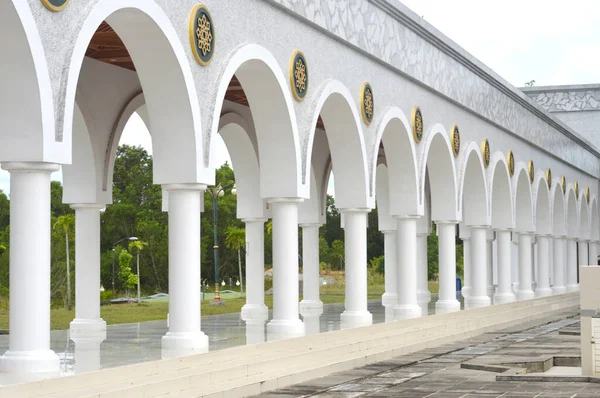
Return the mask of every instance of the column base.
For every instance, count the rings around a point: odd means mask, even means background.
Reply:
[[[416,318],[422,316],[422,310],[420,306],[416,304],[407,304],[403,305],[396,305],[394,308],[394,320],[402,320]]]
[[[268,318],[268,307],[264,304],[247,304],[242,307],[241,312],[241,319],[247,321],[260,321],[265,322]]]
[[[308,313],[312,313],[314,311],[323,311],[323,304],[321,300],[302,300],[299,304],[299,309],[300,313],[304,312]]]
[[[262,321],[246,320],[246,344],[256,344],[265,342],[265,323],[266,322]]]
[[[341,325],[341,329],[348,329],[372,325],[372,314],[367,311],[350,311],[346,310],[340,315]]]
[[[529,289],[531,290],[519,290],[517,294],[517,299],[520,300],[526,300],[533,299],[535,298],[535,294],[533,290]]]
[[[267,325],[267,337],[268,341],[273,341],[305,336],[305,326],[303,322],[299,319],[278,319],[280,320],[272,319]]]
[[[392,306],[386,306],[388,307],[384,307],[385,311],[385,323],[387,323],[395,321],[394,311],[394,307]]]
[[[495,295],[496,287],[493,285],[488,285],[487,288],[487,293],[488,297],[493,297],[494,293]]]
[[[567,292],[567,290],[566,286],[553,286],[552,289],[553,293],[556,294],[563,294]]]
[[[106,339],[107,327],[106,322],[102,318],[94,319],[75,318],[70,324],[70,338],[73,340],[102,340]]]
[[[471,287],[469,286],[465,286],[461,288],[461,293],[464,298],[468,297],[471,291]]]
[[[436,314],[440,314],[460,311],[460,302],[457,300],[438,300],[435,305]]]
[[[419,307],[421,308],[421,316],[428,316],[429,314],[429,303],[419,303]]]
[[[208,336],[200,331],[198,332],[181,333],[175,332],[169,332],[164,335],[161,341],[162,351],[161,353],[162,359],[166,359],[194,355],[208,352],[209,344]]]
[[[470,296],[465,298],[464,305],[465,305],[465,309],[472,309],[490,306],[491,305],[491,301],[489,297],[487,296]]]
[[[567,285],[566,288],[567,292],[578,292],[580,289],[579,285]]]
[[[503,304],[512,302],[516,301],[516,296],[511,292],[507,293],[498,293],[494,294],[493,301],[494,304]]]
[[[320,333],[320,317],[322,313],[322,309],[320,312],[313,310],[307,313],[308,312],[301,313],[305,329],[305,336],[308,336]]]
[[[397,294],[389,293],[384,293],[382,296],[382,306],[386,307],[394,307],[397,303]]]
[[[51,350],[25,351],[12,351],[8,350],[0,359],[0,373],[28,374],[37,373],[46,373],[58,375],[60,370],[60,360],[57,354]]]
[[[552,289],[548,287],[542,288],[540,287],[535,290],[535,296],[536,298],[543,297],[551,296],[553,293]]]

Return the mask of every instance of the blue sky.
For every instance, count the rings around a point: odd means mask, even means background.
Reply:
[[[600,0],[573,0],[568,2],[555,0],[505,0],[498,2],[475,0],[405,0],[401,1],[443,33],[515,86],[523,86],[526,81],[535,80],[535,85],[550,85],[600,83],[600,5]],[[151,152],[150,137],[142,121],[135,115],[127,125],[120,144],[141,145]],[[219,136],[215,155],[218,165],[229,159],[225,146]],[[0,189],[9,193],[8,173],[0,170]],[[61,173],[55,173],[52,178],[61,180]]]

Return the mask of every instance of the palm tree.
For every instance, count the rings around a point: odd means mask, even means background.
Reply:
[[[241,295],[243,296],[243,283],[241,261],[241,247],[245,247],[245,229],[231,226],[226,229],[226,239],[225,241],[226,247],[232,250],[237,249],[238,257],[240,288]]]
[[[65,235],[66,257],[66,264],[67,286],[67,304],[68,310],[72,310],[72,302],[70,270],[70,263],[69,240],[69,234],[71,227],[75,222],[75,218],[73,214],[67,214],[58,217],[54,225],[54,230],[62,230]]]
[[[140,240],[136,240],[129,243],[129,251],[133,251],[135,249],[137,253],[137,274],[138,284],[137,282],[138,304],[142,303],[141,302],[141,289],[140,266],[140,253],[148,243]]]

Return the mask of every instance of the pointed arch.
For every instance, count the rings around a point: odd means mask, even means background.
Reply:
[[[206,147],[212,149],[205,155],[208,160],[205,164],[208,168],[213,168],[211,155],[215,140],[210,133],[217,130],[225,96],[231,79],[235,75],[241,84],[249,104],[256,133],[260,168],[260,190],[262,198],[285,197],[308,197],[309,192],[305,191],[301,185],[301,153],[295,113],[291,96],[284,75],[275,58],[267,49],[255,44],[245,44],[236,48],[223,63],[224,67],[219,74],[214,92],[216,93],[214,107],[207,125],[211,126],[206,135],[208,140]]]
[[[567,232],[565,214],[566,216],[566,210],[565,197],[563,193],[563,189],[560,181],[556,181],[553,185],[550,194],[551,201],[552,221],[552,233],[554,236],[561,237],[566,236]]]
[[[515,218],[515,228],[517,232],[535,232],[534,219],[534,212],[532,192],[529,176],[526,165],[520,161],[515,167],[515,170],[513,178],[513,190],[514,194],[513,203],[513,207],[515,211],[514,220]]]
[[[330,152],[335,182],[336,206],[341,209],[346,208],[374,208],[374,199],[370,193],[367,154],[359,114],[354,104],[354,100],[348,89],[341,82],[334,80],[327,80],[318,88],[315,101],[312,105],[310,113],[312,120],[306,150],[305,170],[304,175],[308,175],[312,160],[317,122],[320,116],[323,122]]]
[[[491,224],[493,228],[500,229],[510,229],[514,228],[513,194],[512,191],[511,178],[509,174],[507,161],[503,153],[498,151],[493,154],[490,160],[490,164],[488,167],[488,179],[489,205],[491,217]]]
[[[0,3],[0,30],[3,38],[0,42],[0,53],[5,55],[0,65],[0,161],[40,161],[62,163],[69,163],[71,159],[71,140],[57,139],[56,133],[52,88],[44,49],[37,26],[28,2],[15,0],[5,0]]]
[[[591,224],[590,239],[595,242],[600,241],[600,222],[598,209],[598,205],[596,197],[591,198],[591,207],[590,205],[591,213],[591,221],[590,226]]]
[[[577,201],[572,183],[569,183],[567,187],[566,196],[567,198],[566,203],[567,205],[566,210],[566,214],[567,236],[570,238],[577,238],[579,235],[579,222]]]
[[[588,240],[590,237],[590,213],[587,202],[585,192],[580,192],[578,205],[579,209],[579,230],[578,237],[583,240]]]
[[[388,107],[384,112],[380,123],[377,128],[377,134],[371,157],[372,161],[371,196],[374,188],[377,192],[376,182],[382,181],[377,175],[378,167],[377,162],[380,145],[383,144],[386,155],[387,172],[386,172],[389,196],[389,212],[393,215],[423,215],[423,206],[419,198],[419,180],[415,146],[408,120],[402,111],[396,107]]]
[[[552,229],[551,211],[550,202],[550,193],[546,176],[542,173],[538,173],[534,181],[532,188],[535,219],[535,230],[537,234],[552,234]]]
[[[461,219],[459,208],[457,202],[458,198],[457,194],[458,190],[457,185],[455,162],[447,132],[441,124],[435,124],[430,130],[426,136],[426,140],[422,143],[423,147],[420,171],[420,196],[422,203],[425,192],[426,179],[429,178],[431,197],[431,219],[434,221],[457,221]]]
[[[391,230],[393,231],[397,229],[397,223],[395,218],[390,213],[390,191],[388,171],[387,165],[380,164],[376,166],[377,168],[376,195],[378,215],[378,226],[380,231],[387,231]]]
[[[155,184],[174,183],[191,183],[204,182],[205,173],[202,166],[203,144],[199,103],[192,73],[185,51],[176,31],[164,11],[152,0],[123,0],[118,2],[114,1],[101,1],[93,5],[79,32],[66,73],[64,120],[60,122],[65,140],[71,140],[75,96],[83,59],[91,39],[101,22],[106,21],[115,31],[124,43],[136,66],[136,70],[144,92],[144,96],[149,115],[153,148],[154,168],[154,180]],[[172,162],[175,157],[178,161]]]
[[[474,225],[483,226],[491,224],[488,208],[488,196],[487,185],[482,156],[477,143],[471,141],[464,150],[459,158],[460,170],[459,198],[458,203],[461,208],[461,212],[463,216],[463,220],[466,225]],[[468,211],[463,210],[468,209]]]

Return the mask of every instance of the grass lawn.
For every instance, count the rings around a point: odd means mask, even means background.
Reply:
[[[166,319],[168,311],[168,300],[152,300],[136,304],[105,305],[101,307],[101,316],[109,325],[114,324],[131,323]],[[202,315],[214,315],[239,312],[245,303],[245,298],[238,297],[234,298],[225,297],[225,305],[219,306],[210,305],[212,295],[206,295],[207,300],[202,301]],[[74,309],[70,311],[61,308],[51,310],[51,330],[68,329],[70,323],[75,317]],[[344,286],[323,286],[320,298],[324,304],[340,303],[344,302]],[[8,329],[8,300],[0,297],[0,329]],[[368,285],[368,300],[380,299],[381,295],[385,290],[383,284]],[[438,281],[428,281],[430,293],[438,293]],[[265,295],[265,304],[272,310],[273,295]]]

